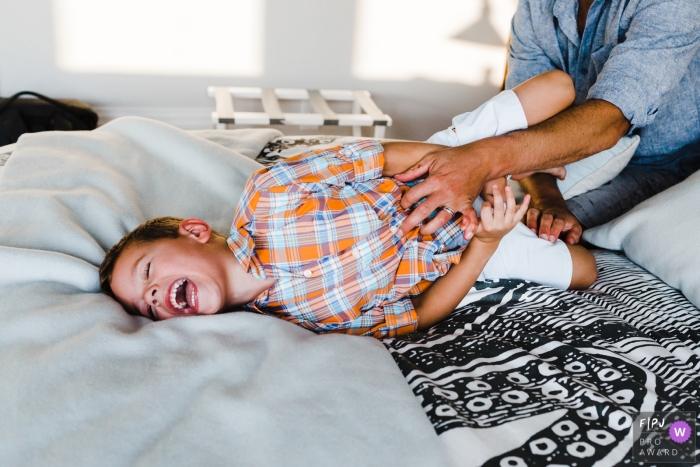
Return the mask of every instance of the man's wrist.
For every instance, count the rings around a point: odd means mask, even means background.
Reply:
[[[511,157],[515,152],[516,142],[514,137],[518,132],[514,132],[504,135],[486,138],[470,144],[475,152],[479,154],[479,161],[486,171],[486,175],[484,181],[496,179],[502,177],[506,177],[513,173]]]

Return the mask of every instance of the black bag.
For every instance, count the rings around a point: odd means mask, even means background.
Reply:
[[[96,112],[86,103],[76,100],[55,100],[37,93],[28,91],[22,91],[6,99],[0,98],[0,146],[15,143],[23,133],[57,130],[61,131],[80,130],[91,130],[96,128],[98,119]],[[32,95],[38,99],[19,99],[23,95]]]

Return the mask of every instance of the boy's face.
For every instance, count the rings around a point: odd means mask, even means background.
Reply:
[[[117,299],[124,307],[144,316],[159,320],[180,316],[203,314],[214,314],[225,308],[227,293],[225,263],[221,260],[222,246],[227,250],[225,240],[213,237],[211,242],[209,235],[196,237],[188,234],[181,235],[176,239],[165,239],[152,242],[129,245],[117,260],[112,274],[111,287]]]

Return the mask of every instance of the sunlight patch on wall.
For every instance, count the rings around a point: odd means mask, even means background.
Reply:
[[[434,0],[427,2],[420,0],[357,0],[353,72],[358,78],[370,80],[406,80],[420,78],[443,82],[454,82],[475,86],[488,82],[499,87],[503,79],[507,54],[506,47],[510,29],[510,22],[517,6],[517,0]]]
[[[263,72],[264,34],[264,0],[52,0],[54,20],[57,65],[65,71],[80,73],[235,76],[260,76]]]

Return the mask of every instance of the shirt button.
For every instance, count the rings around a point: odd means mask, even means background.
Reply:
[[[303,273],[304,276],[307,277],[307,278],[312,276],[312,271],[310,270],[305,270]]]
[[[385,330],[381,331],[381,336],[385,336],[387,335],[387,331]]]

